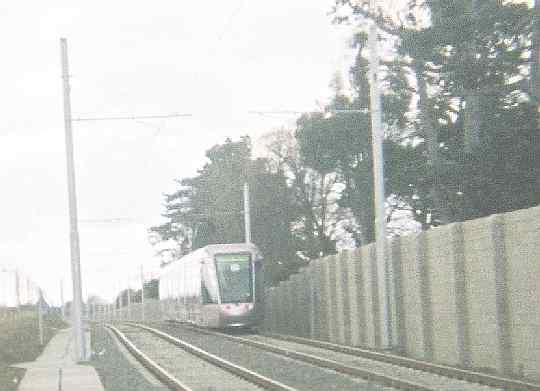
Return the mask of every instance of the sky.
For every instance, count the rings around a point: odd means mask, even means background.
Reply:
[[[155,270],[157,261],[147,239],[146,228],[161,221],[163,193],[174,190],[174,179],[193,175],[204,163],[204,152],[218,142],[248,134],[255,140],[267,131],[293,124],[295,116],[253,114],[249,111],[312,110],[329,97],[328,85],[336,71],[345,69],[353,58],[347,44],[350,28],[332,25],[329,13],[333,1],[323,0],[268,1],[248,0],[197,2],[162,1],[151,3],[139,1],[23,1],[0,4],[0,40],[3,53],[0,96],[0,177],[2,184],[0,198],[0,266],[23,271],[42,287],[50,301],[59,303],[60,280],[64,280],[65,299],[70,299],[69,236],[59,38],[68,39],[72,109],[74,118],[88,117],[150,115],[185,113],[192,117],[163,120],[75,122],[73,127],[83,282],[83,296],[94,293],[109,299],[125,285],[137,286],[140,264],[147,270]],[[120,219],[117,223],[103,220]]]
[[[75,122],[73,127],[78,202],[83,296],[95,294],[110,300],[122,287],[138,285],[140,265],[147,271],[156,271],[159,262],[147,239],[147,228],[161,221],[163,194],[175,189],[174,179],[193,175],[204,163],[204,151],[230,137],[234,139],[247,134],[256,142],[265,132],[294,124],[295,115],[255,115],[251,111],[309,111],[321,106],[330,96],[329,84],[336,71],[345,71],[354,57],[348,46],[351,28],[331,24],[331,0],[245,0],[186,2],[163,0],[158,2],[53,0],[45,2],[23,0],[0,3],[0,46],[3,52],[0,79],[0,181],[0,269],[19,270],[41,286],[50,302],[59,303],[60,281],[64,280],[65,299],[70,299],[70,265],[63,113],[59,39],[64,36],[68,41],[73,117],[137,116],[183,113],[191,117],[161,120]],[[398,6],[401,0],[388,0],[383,3],[390,8]]]

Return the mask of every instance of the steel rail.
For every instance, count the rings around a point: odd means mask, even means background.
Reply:
[[[181,340],[161,331],[147,326],[129,322],[130,326],[145,330],[152,333],[157,336],[214,365],[234,374],[264,389],[274,391],[297,391],[296,389],[271,379],[245,368],[232,363],[208,352],[193,345]]]
[[[432,373],[439,374],[444,376],[504,389],[505,390],[513,390],[540,391],[540,384],[537,384],[515,379],[469,370],[438,364],[415,359],[377,351],[341,345],[328,342],[287,335],[271,333],[261,334],[276,339],[277,339],[309,345],[351,355],[380,361],[392,364]]]
[[[216,332],[183,324],[183,326],[190,329],[204,334],[217,336],[226,338],[230,340],[284,356],[320,367],[333,370],[337,372],[398,389],[410,391],[440,391],[439,386],[429,387],[419,383],[405,380],[373,370],[364,369],[343,364],[336,361],[305,353],[303,353],[248,339],[229,335],[220,332]]]
[[[104,326],[111,330],[124,345],[142,365],[146,367],[150,372],[166,385],[170,389],[174,391],[193,391],[193,389],[185,385],[169,373],[135,346],[122,332],[112,325]]]

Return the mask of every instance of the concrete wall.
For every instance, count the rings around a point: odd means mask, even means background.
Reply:
[[[392,331],[393,345],[396,351],[412,357],[453,365],[495,371],[502,374],[525,376],[533,380],[540,380],[540,207],[445,226],[395,239],[387,245],[394,287],[391,293]],[[353,346],[380,347],[379,305],[375,248],[373,244],[358,249],[314,261],[289,280],[266,292],[267,301],[265,327],[268,331],[298,335]]]
[[[507,263],[507,287],[510,327],[510,343],[513,359],[513,372],[518,373],[531,374],[540,372],[540,234],[540,208],[534,208],[504,215],[504,229]]]

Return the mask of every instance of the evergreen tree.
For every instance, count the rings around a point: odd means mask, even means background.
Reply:
[[[540,188],[538,178],[540,163],[535,91],[538,57],[535,52],[538,25],[534,23],[539,4],[532,10],[525,5],[491,0],[480,2],[472,0],[448,1],[438,0],[410,1],[408,16],[398,26],[389,18],[379,15],[370,15],[364,3],[357,4],[339,0],[336,5],[348,4],[356,17],[374,19],[382,32],[395,38],[402,58],[401,67],[413,70],[418,98],[417,135],[424,142],[417,145],[426,152],[427,164],[424,176],[411,183],[417,204],[425,209],[416,215],[427,225],[426,215],[432,215],[430,225],[468,219],[535,205],[539,202]],[[429,16],[422,20],[421,14]]]
[[[224,144],[217,145],[208,150],[206,154],[208,161],[195,177],[179,180],[179,189],[172,194],[166,195],[166,210],[163,216],[168,220],[162,225],[152,229],[161,233],[164,239],[172,238],[178,242],[184,253],[211,244],[244,242],[243,185],[248,182],[250,190],[252,240],[264,254],[267,283],[273,284],[286,277],[298,268],[293,239],[290,232],[290,195],[283,175],[271,172],[266,161],[261,159],[253,160],[251,156],[251,145],[248,137],[244,137],[236,143],[227,138]]]

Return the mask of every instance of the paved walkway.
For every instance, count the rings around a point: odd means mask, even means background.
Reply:
[[[77,365],[74,352],[74,345],[72,342],[72,329],[59,330],[55,337],[48,343],[43,352],[34,362],[22,363],[13,365],[13,366],[27,369],[26,373],[19,386],[19,391],[105,391],[94,368],[87,365]]]

